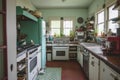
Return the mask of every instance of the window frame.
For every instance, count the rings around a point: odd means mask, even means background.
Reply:
[[[107,14],[107,19],[106,17],[107,21],[106,19],[107,28],[106,30],[108,33],[109,27],[109,22],[112,21],[113,18],[109,19],[109,8],[115,5],[115,2],[107,6],[107,10],[106,8]],[[118,11],[118,17],[119,15],[119,9]],[[116,31],[115,35],[117,33]],[[113,22],[113,24],[114,24],[114,23]],[[118,25],[119,27],[119,24]]]
[[[64,32],[64,27],[63,24],[64,26],[64,21],[70,21],[70,19],[73,23],[72,26],[72,30],[75,31],[74,22],[74,18],[72,17],[64,17],[63,21],[62,19],[61,21],[60,17],[51,17],[50,19],[49,17],[50,26],[50,30],[49,30],[50,32],[52,28],[51,27],[51,21],[54,20],[60,20],[60,35],[61,33],[64,34],[63,30]],[[67,36],[68,37],[71,35]],[[65,29],[67,29],[66,27]],[[69,29],[70,29],[70,28],[69,27]],[[53,36],[54,36],[54,35],[53,34]]]
[[[104,28],[103,32],[105,32],[105,9],[103,9],[99,11],[95,14],[96,18],[96,25],[95,29],[97,30],[97,36],[103,36],[101,35],[102,34],[98,35],[98,25],[104,24],[104,25],[103,29]],[[104,12],[104,21],[99,23],[98,22],[98,14],[102,13],[100,12]]]

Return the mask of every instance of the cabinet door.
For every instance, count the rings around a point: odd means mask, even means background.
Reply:
[[[91,54],[90,53],[89,64],[89,80],[99,80],[99,59],[98,59],[94,56]]]
[[[117,74],[112,70],[104,63],[101,61],[100,64],[100,80],[117,80],[116,77],[117,79]]]
[[[77,60],[80,64],[80,49],[78,45],[77,50]]]

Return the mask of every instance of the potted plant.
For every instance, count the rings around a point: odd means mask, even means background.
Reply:
[[[70,41],[74,41],[74,37],[75,35],[74,31],[71,30],[70,33]]]

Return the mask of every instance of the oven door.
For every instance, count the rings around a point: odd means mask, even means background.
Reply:
[[[55,60],[69,60],[69,47],[53,47],[52,59]]]
[[[28,70],[28,80],[35,80],[37,76],[37,72],[38,74],[37,69],[37,57],[38,59],[37,54],[31,57],[28,57],[28,68],[27,66]]]

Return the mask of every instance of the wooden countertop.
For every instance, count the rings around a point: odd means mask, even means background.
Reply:
[[[120,74],[120,55],[104,55],[101,49],[100,45],[99,45],[95,43],[82,43],[79,45],[81,45],[88,50],[95,56],[101,60],[114,70]]]

